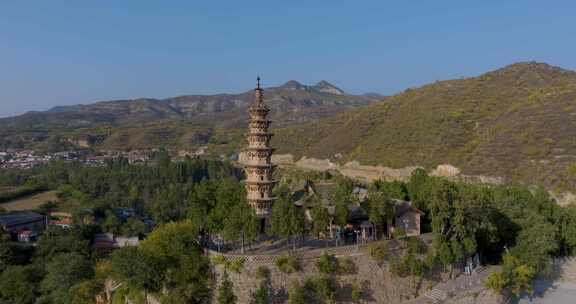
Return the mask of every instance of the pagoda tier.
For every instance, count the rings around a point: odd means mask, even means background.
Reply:
[[[267,133],[267,131],[271,124],[271,121],[267,120],[254,120],[249,123],[249,127],[250,133]]]
[[[266,118],[270,110],[263,100],[263,94],[258,81],[258,85],[255,91],[256,102],[248,109],[250,119],[249,124],[249,129],[246,137],[248,145],[244,150],[244,155],[243,164],[245,169],[246,177],[245,185],[247,194],[247,200],[254,209],[257,215],[264,219],[268,217],[275,199],[272,193],[274,186],[276,182],[273,178],[273,172],[274,166],[271,162],[271,157],[274,151],[270,146],[270,140],[273,135],[268,130],[272,122]]]
[[[267,218],[269,215],[269,210],[271,210],[273,205],[274,200],[254,200],[248,199],[248,203],[255,209],[255,214],[261,218]]]
[[[250,118],[256,120],[264,120],[270,111],[270,109],[264,104],[260,105],[255,105],[251,106],[248,110]]]
[[[251,133],[246,135],[247,140],[249,143],[249,148],[259,148],[270,149],[269,146],[271,138],[271,134],[267,133],[260,133],[262,134],[255,133]]]

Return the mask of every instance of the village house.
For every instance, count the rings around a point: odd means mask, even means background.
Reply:
[[[344,238],[362,242],[372,241],[384,237],[392,236],[396,232],[402,231],[407,236],[417,236],[421,234],[421,216],[423,212],[413,206],[411,202],[402,200],[394,200],[394,218],[389,227],[382,227],[370,221],[367,211],[363,208],[368,198],[368,192],[366,188],[360,187],[355,187],[352,192],[352,195],[355,199],[347,205],[349,213],[346,227],[330,227],[330,231],[336,230],[336,234],[329,237],[338,236],[338,231]],[[306,208],[306,214],[307,220],[311,221],[310,209],[311,207],[309,203],[313,196],[317,196],[326,207],[330,214],[334,214],[334,208],[330,194],[335,186],[335,183],[325,182],[320,182],[316,183],[306,180],[300,183],[296,186],[296,190],[292,192],[292,199],[295,205],[302,208]]]
[[[93,248],[102,252],[108,252],[114,249],[119,248],[130,246],[139,246],[139,237],[130,237],[118,236],[111,233],[100,233],[94,235]]]
[[[64,229],[68,229],[72,226],[73,222],[73,218],[72,214],[65,212],[51,212],[50,214],[50,218],[49,225],[59,227]]]
[[[12,238],[21,242],[28,242],[33,241],[46,230],[47,218],[43,215],[33,212],[11,212],[0,215],[0,225],[5,231],[9,233]]]

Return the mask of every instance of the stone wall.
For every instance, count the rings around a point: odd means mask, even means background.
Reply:
[[[427,288],[432,286],[435,282],[424,279],[413,281],[409,278],[396,278],[391,276],[388,264],[380,265],[371,258],[365,245],[357,251],[355,246],[347,246],[349,247],[333,248],[341,251],[333,253],[339,258],[349,257],[354,263],[356,268],[355,274],[335,275],[338,286],[336,294],[337,303],[355,303],[350,300],[351,286],[355,282],[363,286],[366,292],[362,303],[396,303],[413,298],[417,294],[423,294]],[[265,266],[270,270],[270,279],[273,297],[273,303],[287,303],[288,293],[292,281],[297,281],[301,283],[308,277],[319,275],[316,265],[317,258],[322,251],[310,252],[301,257],[302,271],[290,274],[282,273],[271,260],[264,260],[245,256],[245,261],[244,267],[240,273],[228,271],[230,278],[234,285],[234,291],[238,298],[238,303],[250,303],[252,292],[258,289],[261,281],[256,274],[258,267]],[[224,266],[218,264],[214,269],[218,283],[224,271]]]

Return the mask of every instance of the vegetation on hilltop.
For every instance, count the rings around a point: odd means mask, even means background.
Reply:
[[[390,97],[384,102],[352,110],[312,123],[308,123],[276,130],[272,145],[278,148],[278,153],[291,153],[300,156],[334,159],[335,154],[342,153],[344,160],[357,160],[364,164],[379,164],[392,167],[400,167],[416,165],[432,168],[440,164],[449,163],[462,169],[465,174],[478,174],[504,177],[509,180],[554,187],[558,190],[576,189],[576,175],[572,169],[576,161],[576,73],[540,63],[518,63],[477,77],[436,82],[419,88],[411,89]]]

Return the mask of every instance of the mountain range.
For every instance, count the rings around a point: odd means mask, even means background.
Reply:
[[[0,147],[43,147],[56,137],[72,137],[82,135],[92,135],[103,140],[98,142],[100,148],[130,150],[128,149],[151,148],[160,146],[188,148],[209,143],[228,143],[237,139],[248,118],[246,109],[254,100],[253,90],[238,94],[198,95],[188,95],[164,99],[139,98],[141,99],[106,101],[83,105],[59,106],[43,112],[31,112],[15,117],[0,119]],[[266,88],[264,92],[266,100],[271,109],[271,118],[277,127],[317,120],[351,108],[368,105],[384,98],[377,94],[355,95],[347,94],[342,90],[326,81],[321,81],[315,85],[304,85],[292,79],[279,87]]]
[[[576,189],[576,72],[536,62],[520,62],[475,77],[438,81],[386,97],[377,94],[351,95],[325,81],[309,86],[292,80],[281,86],[264,89],[266,101],[270,106],[274,135],[272,145],[281,153],[326,159],[341,162],[356,160],[363,164],[393,167],[420,166],[431,169],[440,164],[451,164],[461,169],[464,174],[499,176],[508,181],[542,185],[559,192]],[[247,119],[246,109],[254,100],[252,90],[241,94],[189,95],[164,99],[142,99],[99,102],[95,104],[57,107],[45,112],[31,112],[20,116],[0,119],[0,147],[62,148],[62,139],[87,134],[99,139],[92,143],[96,148],[124,150],[159,147],[192,148],[207,144],[213,153],[229,153],[241,150]]]

